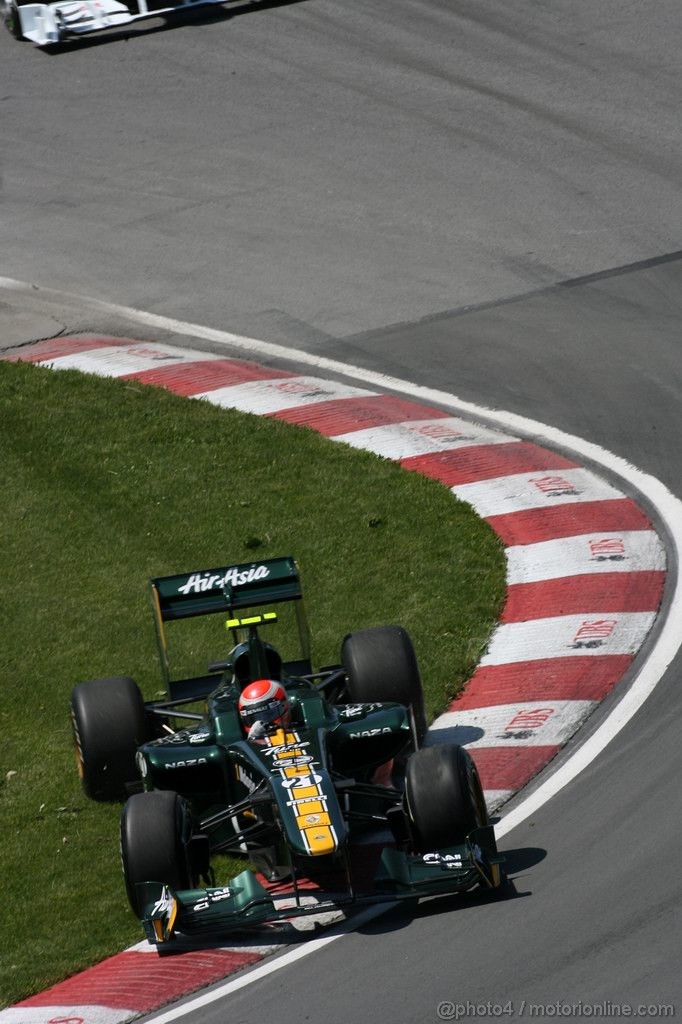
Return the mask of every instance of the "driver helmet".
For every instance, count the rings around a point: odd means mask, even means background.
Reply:
[[[259,679],[246,686],[239,697],[239,712],[242,723],[247,732],[258,721],[270,731],[290,724],[291,716],[286,691],[279,681],[268,679]]]

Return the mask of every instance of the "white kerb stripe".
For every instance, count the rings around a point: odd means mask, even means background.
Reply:
[[[11,1007],[0,1011],[0,1024],[48,1024],[55,1021],[69,1021],[78,1024],[79,1018],[87,1024],[118,1024],[140,1015],[140,1010],[120,1008],[111,1008],[99,1005],[72,1005],[58,1006],[23,1006]]]
[[[506,551],[508,584],[526,583],[584,574],[665,570],[666,566],[665,550],[659,537],[652,529],[617,533],[589,534],[509,547]]]
[[[527,510],[609,499],[622,498],[623,494],[588,470],[579,468],[557,471],[539,472],[498,477],[486,481],[453,486],[451,490],[458,497],[470,504],[484,518]]]
[[[76,369],[84,372],[107,377],[117,377],[166,366],[212,361],[223,357],[188,349],[174,349],[169,346],[141,343],[137,344],[101,347],[41,361],[41,365],[45,365],[57,370],[66,369]]]
[[[522,622],[499,625],[493,635],[488,651],[481,660],[480,666],[488,666],[552,658],[612,655],[634,655],[643,642],[657,616],[652,612],[615,613],[597,611],[587,614],[559,616]]]
[[[484,789],[484,796],[489,814],[493,813],[515,794],[516,790],[510,789]]]
[[[339,399],[374,395],[370,391],[360,388],[312,377],[299,376],[270,380],[259,380],[206,392],[195,396],[205,399],[219,406],[259,414],[273,413],[296,407],[303,406]]]
[[[369,428],[337,435],[334,439],[390,459],[399,459],[481,445],[507,443],[517,439],[499,431],[480,425],[475,425],[456,417],[408,421]]]
[[[594,701],[550,701],[517,703],[448,712],[438,717],[429,731],[428,742],[465,745],[469,748],[486,747],[518,747],[562,745],[598,704]]]

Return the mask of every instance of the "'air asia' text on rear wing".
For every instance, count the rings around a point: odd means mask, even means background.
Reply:
[[[290,556],[197,571],[177,575],[152,579],[150,584],[162,622],[218,612],[229,612],[238,609],[285,601],[300,600],[302,593],[298,568],[294,558]]]

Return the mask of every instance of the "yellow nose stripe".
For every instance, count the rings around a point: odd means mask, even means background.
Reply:
[[[297,818],[297,822],[299,829],[317,831],[316,826],[331,825],[331,820],[328,814],[323,812],[321,813],[308,812],[307,806],[305,809],[306,813]]]
[[[336,849],[336,841],[332,830],[329,825],[314,825],[310,827],[301,830],[311,855],[317,856],[334,852]]]
[[[311,797],[319,796],[319,789],[315,786],[292,786],[290,789],[290,793],[293,799],[297,801]]]

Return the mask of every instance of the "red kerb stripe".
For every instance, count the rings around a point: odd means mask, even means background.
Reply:
[[[538,509],[533,509],[489,517],[487,521],[506,545],[521,545],[589,533],[594,531],[615,532],[652,529],[651,523],[645,514],[630,498],[618,498]]]
[[[529,442],[514,441],[508,443],[485,445],[419,456],[412,456],[401,460],[401,465],[405,468],[436,479],[450,487],[505,476],[533,472],[576,468],[576,463],[560,455]]]
[[[145,384],[163,387],[181,395],[188,396],[256,380],[281,379],[291,377],[292,373],[264,367],[247,361],[229,360],[202,360],[197,362],[161,367],[124,375],[121,379],[134,379]]]
[[[554,746],[492,747],[473,748],[470,752],[478,769],[484,789],[507,789],[518,790],[541,770],[556,754],[561,747]]]
[[[237,953],[223,950],[204,950],[179,953],[162,957],[150,953],[124,952],[21,1002],[17,1006],[74,1006],[91,1004],[147,1012],[165,1004],[182,995],[219,980],[241,968],[262,959],[262,954],[245,951]]]
[[[309,427],[326,436],[334,436],[358,430],[415,420],[423,420],[447,417],[448,413],[389,395],[371,396],[336,399],[306,407],[285,410],[272,414],[273,418],[282,419],[295,424]]]
[[[111,338],[99,335],[78,335],[45,340],[15,352],[1,356],[4,361],[25,361],[34,363],[100,348],[106,348],[114,346],[127,346],[134,345],[138,346],[145,343],[131,339],[121,338]]]
[[[604,655],[600,656],[540,659],[532,661],[490,666],[478,666],[461,695],[452,702],[447,711],[457,711],[506,704],[551,700],[589,700],[600,701],[620,680],[632,662],[632,655]]]
[[[606,573],[588,574],[522,584],[513,584],[508,587],[506,603],[500,621],[504,623],[520,622],[540,618],[581,613],[597,609],[601,612],[634,612],[657,611],[660,605],[665,581],[665,571],[640,571],[629,573]]]

